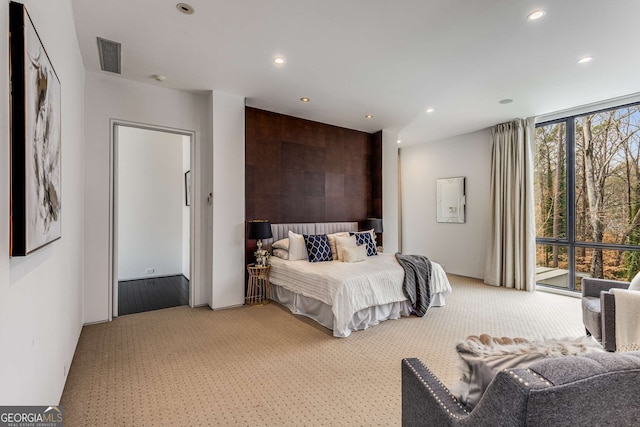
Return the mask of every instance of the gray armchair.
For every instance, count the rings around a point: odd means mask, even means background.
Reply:
[[[603,347],[608,351],[616,351],[615,323],[615,300],[613,295],[609,290],[613,288],[627,289],[631,283],[603,279],[587,278],[582,278],[582,311],[583,321],[587,334],[592,336],[602,343]]]
[[[640,352],[618,353],[599,352],[581,356],[572,356],[544,359],[533,364],[527,369],[521,368],[507,369],[499,372],[490,384],[477,405],[471,411],[455,398],[447,388],[417,359],[403,359],[402,364],[402,423],[403,427],[426,426],[461,426],[486,427],[535,426],[545,427],[568,426],[623,426],[640,425],[640,406],[637,401],[640,393]]]

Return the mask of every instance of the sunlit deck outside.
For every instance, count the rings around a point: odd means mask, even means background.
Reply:
[[[569,289],[569,271],[565,269],[540,266],[536,266],[536,284],[541,285],[553,286],[554,287]],[[575,290],[577,291],[581,290],[580,286],[581,278],[589,277],[589,274],[577,272],[576,275],[576,282]]]

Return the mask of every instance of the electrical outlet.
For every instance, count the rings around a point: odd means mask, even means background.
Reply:
[[[146,274],[153,274],[155,270],[154,268],[147,268],[145,271]]]

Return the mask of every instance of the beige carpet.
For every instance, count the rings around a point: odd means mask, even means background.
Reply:
[[[450,275],[454,293],[448,298],[446,307],[431,309],[424,318],[410,317],[384,323],[342,339],[332,337],[329,331],[275,304],[216,311],[181,307],[121,317],[110,323],[88,326],[83,330],[62,398],[67,426],[241,425],[246,426],[302,425],[379,426],[399,425],[401,418],[401,389],[400,364],[403,357],[419,357],[447,385],[453,385],[458,379],[455,343],[471,334],[487,333],[498,336],[535,338],[580,336],[584,334],[579,299],[540,292],[529,293],[487,286],[476,280]]]

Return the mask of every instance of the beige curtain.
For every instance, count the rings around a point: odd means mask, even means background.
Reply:
[[[491,178],[491,223],[485,271],[485,284],[531,291],[535,290],[535,236],[533,182],[533,144],[535,128],[533,118],[517,120],[495,126],[492,130],[493,148]]]

